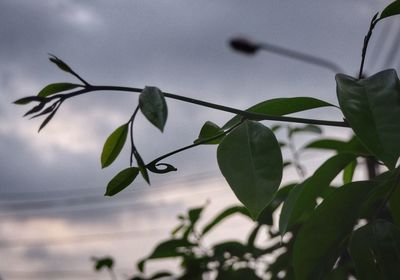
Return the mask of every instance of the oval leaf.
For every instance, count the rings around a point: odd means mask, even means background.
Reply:
[[[125,169],[120,172],[108,183],[107,188],[105,195],[108,196],[112,196],[118,193],[124,189],[132,183],[138,174],[139,173],[139,169],[135,167],[130,167]]]
[[[117,157],[121,151],[125,143],[127,137],[129,126],[128,128],[128,123],[125,124],[117,128],[107,139],[103,147],[102,153],[101,156],[101,162],[102,168],[104,168],[110,165]]]
[[[325,199],[316,209],[313,214],[300,229],[295,241],[293,251],[293,263],[296,279],[300,280],[321,279],[332,269],[343,248],[342,247],[344,241],[351,232],[358,219],[363,202],[371,190],[375,187],[375,183],[371,181],[362,181],[348,184],[334,190],[332,194]]]
[[[50,84],[43,88],[38,94],[39,97],[45,97],[61,92],[73,89],[79,87],[81,87],[81,85],[69,83],[52,83],[54,84]]]
[[[350,239],[349,252],[354,262],[358,278],[359,279],[397,279],[400,274],[400,229],[394,225],[384,220],[378,220],[375,222],[364,226],[355,231]]]
[[[282,176],[283,164],[281,151],[278,142],[270,129],[259,123],[254,121],[245,121],[224,138],[217,150],[217,157],[220,170],[237,197],[249,211],[253,219],[257,219],[259,215],[272,199],[280,184]]]
[[[162,91],[155,87],[145,87],[139,97],[139,104],[141,111],[148,120],[154,125],[162,131],[163,131],[167,118],[168,113],[167,106],[164,95],[163,95]]]
[[[336,75],[337,87],[337,93],[341,109],[348,122],[364,146],[379,159],[390,169],[394,168],[400,153],[400,83],[395,70],[385,70],[366,79],[359,80],[342,74]]]
[[[257,104],[245,110],[254,113],[260,113],[270,115],[279,116],[322,107],[332,106],[337,107],[332,104],[315,98],[307,97],[296,97],[292,98],[279,98],[267,100]],[[240,122],[242,116],[235,116],[224,125],[223,128],[224,129],[231,127],[236,124]]]

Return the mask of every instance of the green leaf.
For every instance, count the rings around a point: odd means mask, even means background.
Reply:
[[[198,137],[194,142],[195,143],[214,137],[223,132],[223,130],[216,124],[210,121],[207,121],[202,127]],[[223,138],[224,137],[220,137],[220,138],[204,143],[207,144],[219,144]]]
[[[154,259],[169,258],[183,256],[184,254],[181,249],[193,247],[195,244],[192,243],[185,239],[171,239],[158,244],[156,247],[150,255],[144,259],[138,262],[138,267],[139,271],[143,272],[145,263],[149,260]]]
[[[397,279],[400,274],[400,229],[387,221],[383,220],[378,220],[375,222],[364,226],[355,231],[350,239],[349,250],[351,256],[354,262],[358,278],[362,280],[367,279],[375,280],[376,279]]]
[[[349,163],[345,168],[343,172],[343,183],[345,184],[350,183],[353,179],[354,173],[357,166],[357,159],[355,159]]]
[[[136,167],[130,167],[125,169],[120,172],[108,183],[107,188],[105,195],[108,196],[112,196],[120,192],[132,183],[137,176],[140,170]]]
[[[62,70],[66,72],[71,73],[73,72],[71,68],[63,61],[54,55],[50,54],[49,60],[55,64]]]
[[[325,162],[317,169],[313,175],[302,183],[299,184],[292,189],[289,194],[283,205],[279,220],[279,229],[282,236],[295,224],[302,219],[306,219],[316,205],[315,201],[324,191],[341,171],[355,158],[355,155],[347,153],[339,154],[332,157]]]
[[[141,156],[138,151],[137,151],[135,147],[133,149],[133,154],[135,158],[138,165],[139,170],[142,176],[149,185],[150,185],[150,179],[148,173],[147,168]]]
[[[367,156],[371,154],[362,146],[362,145],[356,136],[353,136],[349,141],[345,141],[334,139],[319,139],[309,143],[305,145],[302,149],[302,150],[309,149],[316,149],[329,150],[336,151],[337,153],[341,152],[346,153],[353,153],[359,155]]]
[[[82,86],[78,84],[66,83],[52,83],[54,84],[50,84],[43,88],[38,94],[39,97],[47,97],[54,94],[65,91],[73,89],[79,87],[81,87]]]
[[[397,0],[388,5],[382,12],[379,19],[383,19],[388,17],[400,14],[400,1]]]
[[[116,129],[107,139],[103,147],[102,153],[101,156],[101,163],[103,169],[113,163],[113,161],[117,158],[123,147],[125,143],[127,136],[129,128],[129,124],[127,123],[126,123]]]
[[[348,122],[364,146],[379,159],[390,169],[394,168],[400,153],[400,83],[395,70],[385,70],[365,79],[358,80],[349,76],[341,74],[336,75],[337,87],[337,93],[341,109]]]
[[[246,111],[254,113],[260,113],[269,115],[278,116],[285,115],[307,110],[324,107],[330,106],[337,107],[332,104],[321,100],[309,97],[296,97],[292,98],[279,98],[267,100],[257,104],[247,109]],[[242,116],[235,116],[225,124],[222,128],[224,129],[229,128],[236,124],[240,122]]]
[[[371,190],[375,187],[375,183],[370,181],[361,181],[347,184],[337,189],[319,205],[310,217],[301,228],[295,240],[293,251],[293,263],[295,274],[297,280],[322,279],[332,268],[340,254],[342,249],[344,240],[348,237],[357,221],[363,202]]]
[[[46,99],[41,97],[35,96],[28,96],[19,99],[13,102],[14,104],[19,105],[25,105],[31,102],[41,102],[45,100]]]
[[[210,222],[204,227],[202,231],[201,236],[205,235],[207,233],[217,225],[227,218],[235,214],[241,214],[247,217],[250,217],[248,210],[244,207],[240,206],[234,206],[226,209],[219,214]]]
[[[281,151],[278,142],[270,129],[259,123],[254,121],[245,121],[226,136],[218,147],[217,154],[218,165],[224,177],[237,197],[249,211],[254,220],[256,219],[262,211],[271,201],[280,184],[282,176],[283,164]]]
[[[259,217],[257,221],[260,224],[271,225],[272,227],[273,221],[273,215],[275,211],[285,200],[289,194],[292,189],[297,185],[295,184],[290,184],[280,188],[276,193],[273,199],[269,205],[263,210]]]
[[[168,113],[167,106],[164,95],[161,90],[156,87],[145,87],[139,97],[139,102],[140,110],[149,121],[163,132],[165,124],[167,120]]]

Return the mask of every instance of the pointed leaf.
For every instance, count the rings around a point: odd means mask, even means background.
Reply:
[[[58,107],[52,111],[44,120],[41,124],[38,130],[39,133],[52,119],[56,113],[58,108]]]
[[[66,83],[52,83],[54,84],[50,84],[43,88],[38,94],[39,97],[45,97],[61,92],[73,89],[79,87],[81,87],[82,86],[78,84]]]
[[[210,222],[204,227],[202,231],[201,236],[205,235],[207,233],[217,225],[227,218],[235,214],[241,214],[247,217],[250,217],[248,211],[245,207],[239,206],[234,206],[226,209],[219,214]]]
[[[139,102],[140,110],[149,121],[163,132],[164,128],[167,119],[168,113],[167,106],[164,95],[163,95],[162,91],[155,87],[145,87],[139,97]]]
[[[290,129],[289,132],[288,136],[289,138],[293,136],[293,134],[295,134],[303,132],[307,132],[311,133],[322,134],[322,130],[319,126],[315,125],[313,125],[309,124],[301,127],[295,127]]]
[[[102,153],[101,156],[101,162],[102,168],[104,168],[110,165],[117,157],[121,151],[125,143],[127,137],[128,131],[129,130],[128,123],[125,124],[117,128],[107,139],[103,147]]]
[[[257,104],[247,109],[246,111],[271,115],[278,116],[285,115],[307,110],[324,107],[330,106],[337,107],[332,104],[321,100],[309,97],[296,97],[292,98],[279,98],[267,100]],[[223,129],[229,128],[236,124],[240,122],[242,116],[235,116],[223,126]]]
[[[125,169],[120,172],[108,183],[107,188],[105,195],[106,196],[112,196],[120,192],[132,183],[137,176],[139,172],[139,169],[135,167],[130,167]]]
[[[365,279],[397,279],[400,274],[400,229],[387,221],[383,220],[378,220],[375,222],[364,226],[355,231],[350,239],[349,250],[351,256],[355,264],[358,279],[364,280]]]
[[[370,151],[369,153],[360,142],[356,136],[355,136],[348,141],[344,141],[335,139],[319,139],[310,143],[309,143],[302,148],[302,150],[309,149],[316,149],[329,150],[336,151],[337,153],[341,152],[346,153],[353,153],[359,155],[367,156],[370,155]]]
[[[45,100],[46,99],[41,97],[35,96],[28,96],[19,99],[13,102],[14,104],[19,105],[25,105],[31,102],[41,102]]]
[[[338,154],[329,159],[320,166],[311,177],[296,186],[290,191],[289,195],[285,201],[279,219],[279,229],[282,236],[296,223],[301,219],[305,219],[316,206],[315,200],[321,196],[324,191],[341,171],[355,158],[355,154],[344,153],[342,154]]]
[[[278,142],[270,129],[259,123],[254,121],[245,121],[225,137],[219,146],[217,152],[217,156],[219,168],[237,197],[245,206],[249,211],[254,220],[256,219],[262,211],[271,201],[280,184],[282,176],[283,164],[281,151]]]
[[[365,199],[373,188],[375,187],[375,183],[370,181],[362,181],[348,184],[338,188],[319,205],[310,217],[301,228],[295,240],[293,251],[293,263],[296,279],[300,280],[321,279],[332,269],[341,252],[343,243],[351,232],[358,219],[360,210]]]
[[[133,150],[133,154],[135,158],[138,165],[138,167],[142,176],[149,185],[150,185],[150,179],[147,170],[147,168],[142,158],[136,149],[135,147]]]
[[[223,130],[216,124],[210,121],[207,121],[202,127],[198,137],[194,142],[195,143],[214,137],[223,132]],[[204,143],[206,144],[219,144],[223,138],[223,137],[216,139],[209,142]]]
[[[159,243],[149,256],[138,262],[138,267],[139,271],[143,272],[145,263],[149,260],[154,259],[169,258],[183,256],[184,254],[181,249],[193,247],[195,244],[192,243],[187,240],[183,239],[171,239],[166,241]]]
[[[62,70],[66,72],[71,73],[72,71],[72,69],[63,61],[54,55],[50,54],[50,56],[49,60],[55,64]]]
[[[354,173],[357,166],[357,159],[355,159],[349,163],[345,168],[343,172],[343,183],[345,184],[350,183],[353,179]]]
[[[400,1],[398,0],[397,0],[388,5],[382,12],[380,16],[380,19],[383,19],[392,16],[400,14]]]
[[[341,74],[336,75],[337,87],[337,93],[341,109],[348,122],[364,146],[379,159],[384,162],[389,169],[393,169],[400,155],[400,84],[395,70],[386,70],[365,79],[360,80]]]

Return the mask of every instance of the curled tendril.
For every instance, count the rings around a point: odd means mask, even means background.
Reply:
[[[158,160],[154,160],[146,165],[146,168],[150,171],[154,173],[163,174],[168,173],[173,171],[177,171],[177,168],[167,163],[158,163],[157,164]],[[161,167],[163,168],[158,168]]]

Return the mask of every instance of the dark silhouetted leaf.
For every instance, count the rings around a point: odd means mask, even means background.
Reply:
[[[347,153],[338,154],[329,159],[320,166],[311,177],[304,181],[304,182],[297,185],[290,191],[289,195],[285,201],[280,215],[279,224],[279,228],[281,235],[284,235],[299,219],[307,217],[316,205],[315,200],[324,193],[324,189],[328,188],[330,184],[333,180],[350,162],[354,160],[355,155]]]
[[[322,130],[319,126],[308,124],[310,125],[301,126],[303,127],[298,127],[290,128],[288,136],[291,137],[295,134],[300,133],[308,132],[309,133],[322,134]]]
[[[125,143],[127,136],[129,128],[128,123],[126,123],[116,129],[107,139],[103,147],[102,153],[101,156],[101,162],[102,168],[104,168],[110,165],[117,158],[123,147]]]
[[[46,103],[47,102],[43,101],[41,102],[37,105],[35,106],[30,110],[24,114],[24,117],[29,115],[32,114],[36,113],[42,110],[46,104]]]
[[[185,254],[181,251],[183,247],[184,248],[189,248],[194,246],[195,244],[192,243],[185,239],[171,239],[158,244],[151,254],[146,258],[138,262],[138,267],[139,271],[143,272],[144,270],[144,266],[146,261],[153,259],[169,258],[182,256]]]
[[[198,137],[194,142],[195,143],[214,137],[223,132],[223,131],[219,126],[214,123],[210,121],[207,121],[202,127]],[[204,143],[206,144],[219,144],[223,138],[224,137],[220,137],[220,138]]]
[[[392,16],[400,14],[400,1],[397,0],[388,5],[382,12],[380,16],[380,19],[383,19]]]
[[[336,77],[337,85],[337,93],[341,109],[348,122],[364,146],[386,165],[390,169],[394,168],[400,154],[400,83],[395,70],[385,70],[365,79],[359,80],[339,73]]]
[[[362,145],[357,138],[358,137],[354,137],[349,140],[350,141],[345,141],[334,139],[319,139],[307,144],[302,148],[303,150],[308,149],[316,149],[329,150],[336,151],[338,154],[339,152],[346,153],[353,153],[359,155],[367,156],[371,153],[367,151]]]
[[[168,114],[167,105],[162,91],[155,87],[145,87],[139,97],[139,102],[140,110],[149,121],[163,132],[165,124],[166,123]]]
[[[112,269],[114,264],[114,262],[112,258],[110,257],[105,257],[103,258],[92,258],[92,259],[94,262],[95,266],[95,270],[98,271],[99,271],[105,268],[106,269]]]
[[[72,69],[63,61],[54,55],[50,54],[50,56],[49,60],[55,64],[62,70],[67,72],[70,73],[72,72]]]
[[[250,218],[249,212],[248,211],[245,207],[239,206],[234,206],[226,209],[219,214],[209,223],[203,228],[201,235],[205,235],[207,233],[217,225],[227,218],[235,214],[241,214]]]
[[[281,151],[277,140],[271,130],[258,122],[250,121],[245,121],[226,136],[218,147],[217,156],[219,168],[237,197],[246,207],[255,220],[262,211],[271,201],[281,182],[283,166]]]
[[[332,104],[328,103],[324,101],[309,97],[296,97],[292,98],[279,98],[267,100],[255,105],[245,110],[254,113],[260,113],[270,115],[279,116],[322,107],[332,106],[337,107]],[[224,125],[223,128],[224,129],[231,127],[241,121],[241,116],[235,116]]]
[[[301,228],[295,240],[293,252],[293,263],[296,279],[301,280],[318,279],[322,279],[332,268],[340,254],[344,240],[348,237],[357,221],[359,213],[365,199],[375,186],[375,183],[370,181],[362,181],[360,182],[353,182],[338,188],[319,205],[310,217]]]
[[[400,274],[400,229],[387,221],[383,220],[378,220],[370,224],[368,224],[360,228],[354,232],[350,240],[349,251],[355,265],[358,279],[362,280],[367,279],[375,280],[376,279],[397,279]]]
[[[44,120],[41,124],[38,130],[38,132],[39,132],[49,123],[56,113],[58,108],[58,107],[52,111]]]
[[[50,84],[43,88],[38,94],[39,97],[45,97],[61,92],[73,89],[79,87],[81,87],[81,85],[69,83],[52,83],[54,84]]]
[[[13,102],[14,104],[21,105],[25,105],[31,102],[41,102],[45,100],[46,99],[41,97],[35,96],[27,96],[29,97],[24,97],[17,100]]]
[[[120,172],[108,183],[107,188],[105,195],[108,196],[112,196],[118,193],[124,189],[132,183],[137,176],[140,170],[136,167],[130,167],[125,169]]]
[[[147,168],[142,158],[136,149],[136,147],[133,151],[133,154],[135,158],[138,165],[139,170],[142,176],[149,185],[150,183],[150,179],[147,170]]]

